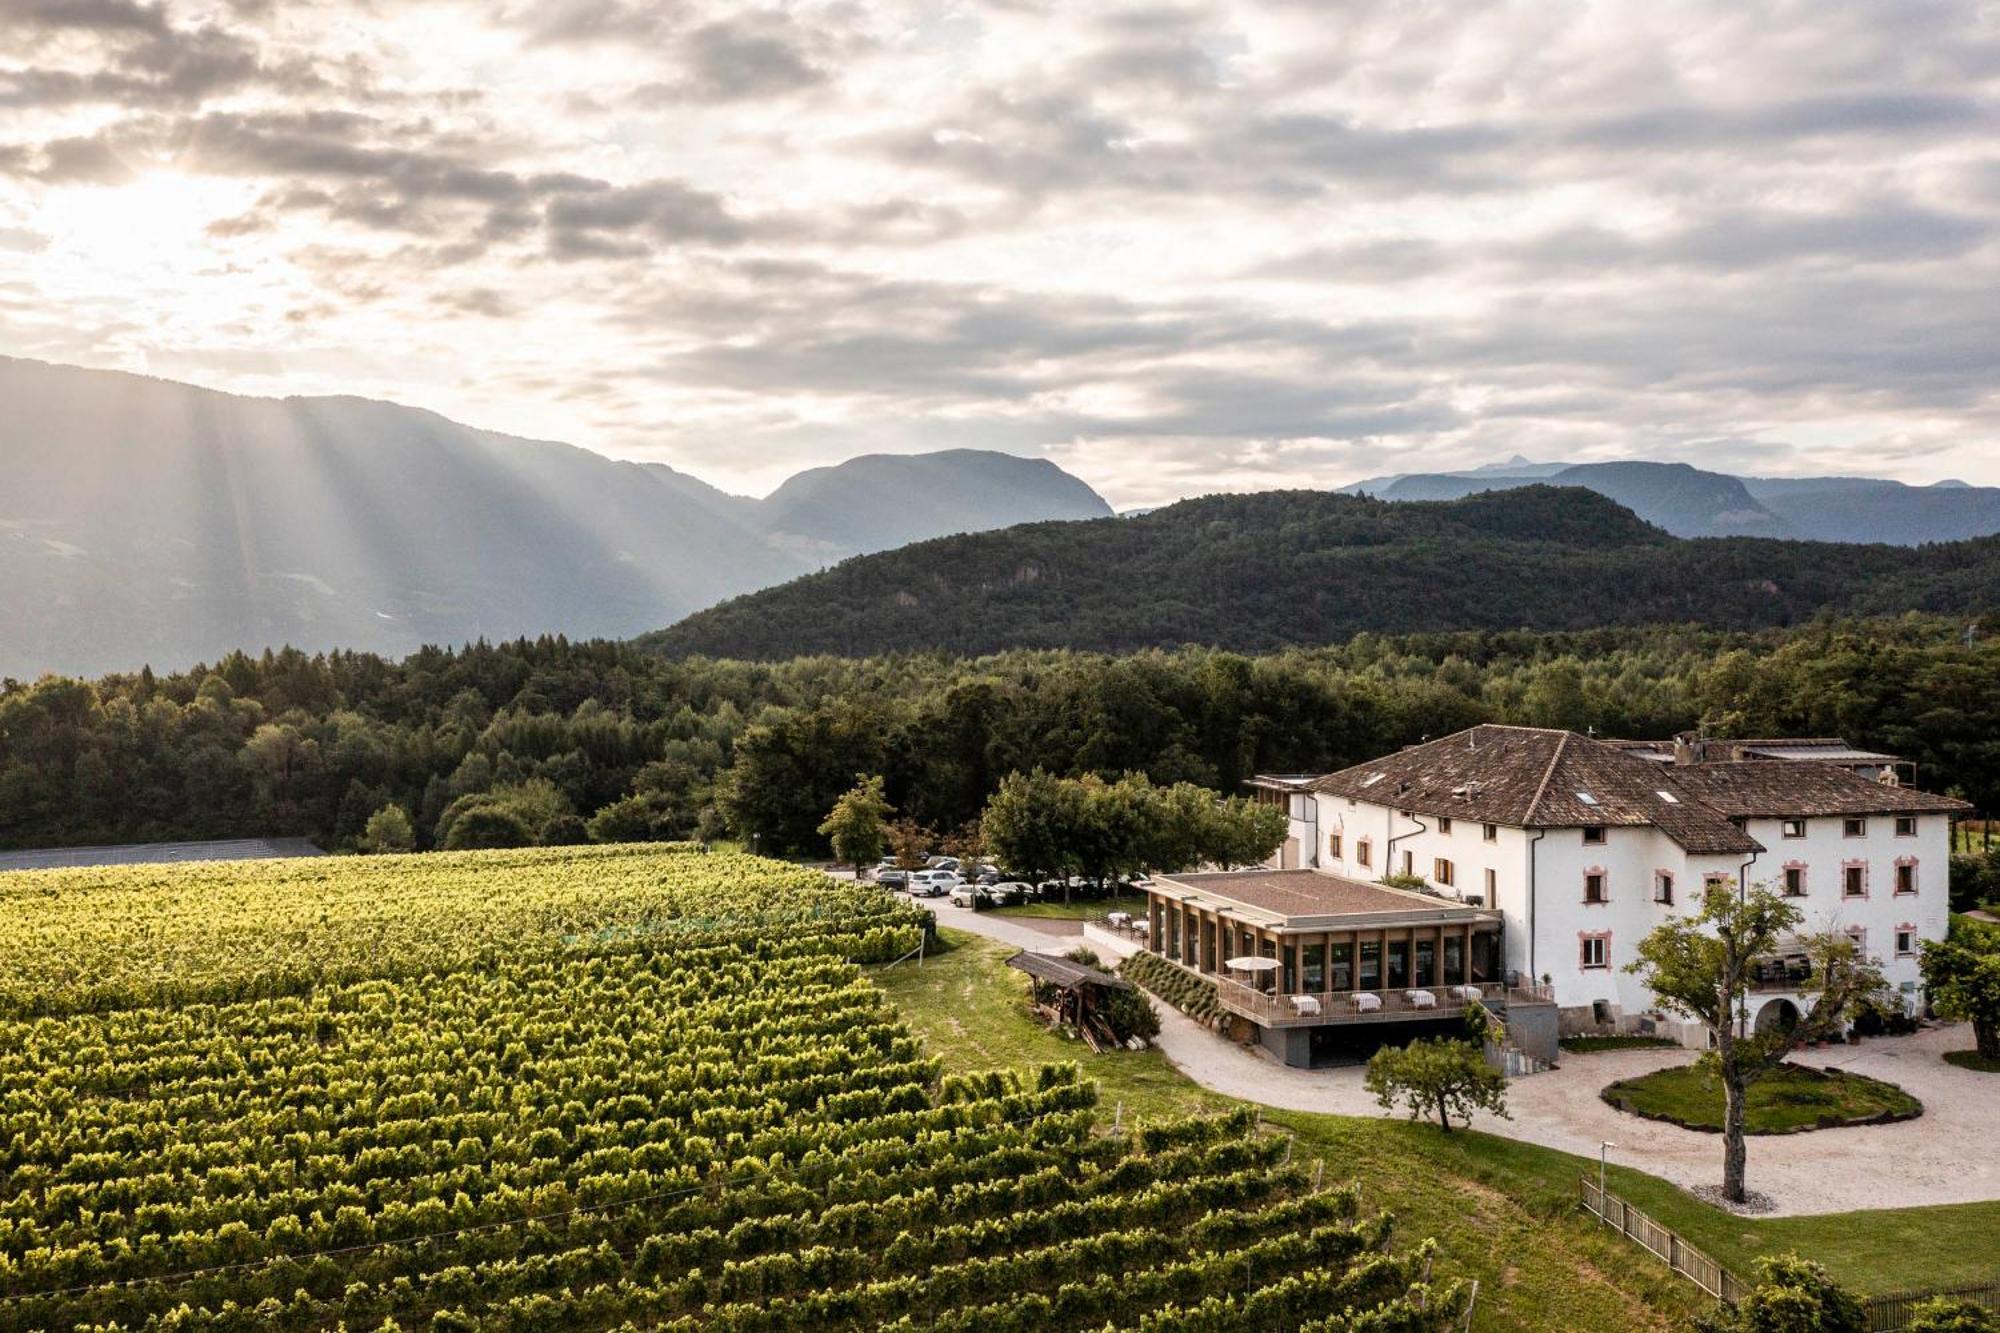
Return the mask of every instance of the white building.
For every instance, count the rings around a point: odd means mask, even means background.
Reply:
[[[1292,827],[1278,864],[1368,882],[1403,875],[1422,879],[1432,891],[1502,915],[1505,968],[1530,983],[1548,979],[1567,1026],[1630,1026],[1654,1004],[1639,977],[1625,970],[1640,940],[1659,922],[1695,908],[1706,882],[1767,886],[1796,898],[1808,930],[1848,931],[1913,1005],[1919,1000],[1918,942],[1945,935],[1951,819],[1970,810],[1966,803],[1900,786],[1893,757],[1853,750],[1838,741],[1755,742],[1753,748],[1602,741],[1562,730],[1483,725],[1333,774],[1256,778],[1259,798],[1286,804]],[[1752,997],[1752,1014],[1774,1022],[1796,1012],[1800,986],[1781,958]]]

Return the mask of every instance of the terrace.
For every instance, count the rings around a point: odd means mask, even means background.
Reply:
[[[1469,1002],[1498,1008],[1530,999],[1546,1004],[1548,995],[1507,987],[1501,976],[1503,920],[1499,912],[1440,897],[1304,869],[1161,876],[1151,887],[1143,930],[1149,949],[1215,985],[1224,1007],[1263,1028],[1313,1027],[1448,1018]]]

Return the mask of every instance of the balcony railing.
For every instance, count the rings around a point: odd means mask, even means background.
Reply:
[[[1310,1026],[1402,1020],[1452,1018],[1469,1003],[1478,1002],[1499,1010],[1511,1004],[1553,1003],[1550,987],[1508,987],[1498,982],[1475,982],[1465,992],[1457,985],[1387,989],[1305,992],[1277,992],[1262,990],[1222,976],[1201,974],[1215,985],[1222,1006],[1265,1027]]]

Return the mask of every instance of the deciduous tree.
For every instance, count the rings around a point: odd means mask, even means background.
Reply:
[[[1639,958],[1626,969],[1639,975],[1664,1008],[1700,1022],[1713,1037],[1713,1048],[1701,1058],[1712,1063],[1725,1092],[1723,1196],[1734,1203],[1744,1201],[1747,1152],[1745,1105],[1749,1086],[1783,1061],[1795,1040],[1820,1038],[1839,1031],[1861,1002],[1884,990],[1882,974],[1862,957],[1849,937],[1832,933],[1796,937],[1803,915],[1796,907],[1762,886],[1744,892],[1729,883],[1709,885],[1697,914],[1666,920],[1639,942]],[[1796,1027],[1751,1032],[1744,1009],[1757,964],[1793,938],[1811,959],[1811,980],[1803,985],[1804,1013]]]
[[[828,838],[837,861],[854,866],[858,879],[866,865],[880,858],[886,844],[886,821],[895,811],[884,794],[884,782],[881,776],[857,775],[856,785],[840,796],[818,829],[818,833]]]
[[[1386,1111],[1405,1106],[1412,1120],[1435,1115],[1444,1132],[1451,1132],[1453,1117],[1469,1123],[1473,1112],[1481,1109],[1506,1119],[1504,1076],[1487,1064],[1479,1047],[1468,1041],[1440,1038],[1415,1040],[1403,1047],[1386,1046],[1377,1051],[1367,1066],[1365,1085]]]
[[[1945,941],[1926,941],[1921,950],[1921,966],[1929,999],[1941,1016],[1970,1021],[1979,1054],[1990,1059],[2000,1059],[2000,927],[1962,918],[1955,920]]]

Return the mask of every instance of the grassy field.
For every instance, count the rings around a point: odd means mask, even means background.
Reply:
[[[1475,1329],[1667,1329],[1696,1306],[1697,1291],[1641,1251],[1592,1222],[1576,1206],[1576,1180],[1598,1164],[1572,1155],[1485,1134],[1442,1132],[1428,1124],[1266,1110],[1266,1122],[1297,1135],[1297,1153],[1324,1162],[1330,1177],[1360,1180],[1367,1200],[1395,1210],[1403,1236],[1436,1235],[1455,1271],[1481,1280]],[[1749,1275],[1757,1255],[1795,1250],[1826,1263],[1855,1291],[1870,1293],[1991,1280],[2000,1270],[1990,1239],[2000,1227],[2000,1203],[1774,1219],[1740,1218],[1709,1206],[1666,1182],[1630,1168],[1612,1166],[1609,1186],[1735,1271]],[[1186,1080],[1157,1052],[1099,1055],[1043,1029],[1024,1011],[1022,978],[1002,966],[1009,947],[948,930],[949,950],[915,966],[871,970],[930,1049],[958,1071],[1076,1059],[1101,1086],[1104,1107],[1125,1119],[1236,1105]]]
[[[1921,1103],[1893,1084],[1859,1075],[1784,1064],[1751,1085],[1745,1108],[1745,1127],[1750,1134],[1778,1134],[1888,1116],[1906,1117],[1921,1112]],[[1607,1086],[1603,1094],[1606,1100],[1626,1111],[1667,1120],[1698,1130],[1721,1131],[1724,1119],[1724,1096],[1720,1080],[1692,1065],[1664,1069]]]
[[[1065,903],[1059,900],[1035,902],[991,909],[992,913],[999,916],[1073,920],[1101,920],[1108,912],[1123,911],[1142,918],[1148,908],[1144,895],[1124,895],[1115,897]]]

